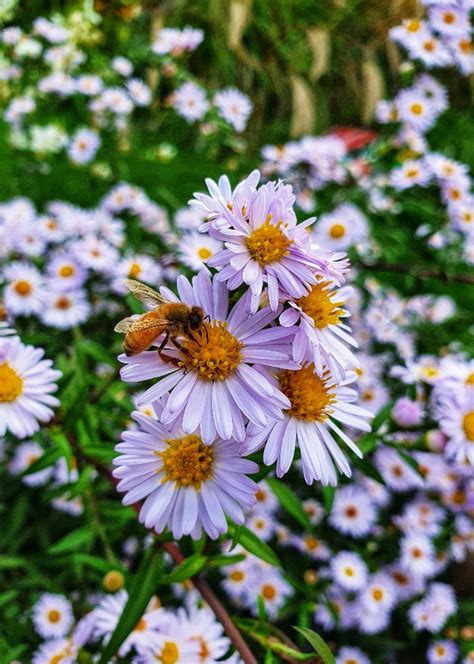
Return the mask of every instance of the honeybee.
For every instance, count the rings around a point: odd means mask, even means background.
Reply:
[[[183,336],[193,338],[193,332],[200,329],[207,317],[201,307],[195,306],[190,307],[183,303],[170,302],[155,290],[135,280],[127,279],[125,284],[131,293],[144,304],[154,306],[154,309],[141,315],[134,315],[123,319],[113,328],[117,332],[125,334],[124,343],[124,351],[127,356],[135,355],[149,349],[152,343],[164,333],[164,337],[158,349],[158,354],[165,361],[177,364],[177,359],[164,354],[163,351],[169,339],[178,350],[185,351],[176,337]]]

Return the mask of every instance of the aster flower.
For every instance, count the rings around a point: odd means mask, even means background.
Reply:
[[[364,537],[369,534],[377,518],[377,512],[373,502],[368,492],[364,489],[356,485],[349,485],[340,488],[336,491],[329,521],[330,525],[340,532],[356,538]]]
[[[178,429],[169,429],[159,422],[135,412],[133,417],[141,429],[122,433],[123,442],[115,448],[121,455],[114,460],[115,465],[114,476],[120,479],[117,489],[127,493],[122,502],[129,505],[145,498],[138,517],[148,528],[153,528],[160,533],[168,526],[176,539],[189,534],[194,538],[200,538],[203,528],[213,539],[227,530],[226,513],[237,523],[244,523],[243,509],[254,505],[257,485],[245,475],[258,471],[258,466],[251,461],[239,458],[234,441],[213,440],[212,445],[206,446],[198,435],[184,433]]]
[[[182,238],[180,238],[178,250],[183,262],[197,272],[202,269],[207,270],[207,264],[210,258],[222,249],[222,242],[197,231],[193,231],[184,234]]]
[[[18,475],[24,472],[44,454],[42,447],[36,441],[28,441],[16,446],[14,455],[8,467],[9,471],[14,475]],[[40,486],[45,484],[51,476],[53,469],[50,465],[34,473],[30,473],[22,478],[23,483],[28,486]]]
[[[16,315],[27,315],[36,314],[42,309],[44,296],[43,287],[43,280],[39,271],[31,265],[25,262],[14,261],[7,265],[3,271],[3,275],[7,283],[3,293],[3,297],[5,306],[10,313]]]
[[[459,651],[458,646],[452,641],[445,639],[433,642],[429,647],[427,651],[427,658],[428,664],[456,664]]]
[[[423,92],[415,87],[414,89],[407,89],[400,92],[395,99],[399,118],[401,121],[409,123],[416,131],[425,132],[433,126],[436,120],[438,114],[436,110],[423,93]]]
[[[286,327],[298,325],[293,346],[293,359],[300,364],[305,361],[314,363],[316,373],[321,374],[326,366],[337,379],[344,378],[346,368],[357,366],[357,360],[344,343],[357,347],[357,343],[350,334],[350,328],[341,321],[350,314],[342,306],[351,295],[352,290],[348,287],[338,289],[329,281],[320,280],[310,287],[309,293],[296,301],[289,301],[290,307],[283,312],[280,317],[280,324]]]
[[[340,551],[330,559],[330,567],[333,580],[346,590],[351,591],[362,589],[365,585],[367,580],[368,572],[366,565],[359,555],[348,551]]]
[[[296,370],[285,370],[278,373],[275,383],[291,404],[285,412],[282,420],[272,422],[262,427],[251,422],[247,429],[248,436],[244,446],[246,452],[253,452],[264,446],[263,462],[268,465],[277,462],[276,472],[278,477],[283,476],[290,468],[296,447],[300,447],[302,468],[305,481],[311,485],[315,479],[325,485],[337,485],[337,478],[335,467],[346,476],[351,476],[351,467],[334,437],[335,433],[357,456],[362,457],[360,450],[334,420],[360,430],[370,431],[370,426],[366,421],[373,416],[368,412],[353,404],[357,396],[355,391],[346,386],[354,380],[355,375],[347,377],[337,386],[329,372],[319,375],[315,373],[313,363]]]
[[[401,542],[401,554],[400,561],[402,566],[412,573],[422,577],[429,577],[435,572],[435,551],[431,539],[424,535],[419,535],[415,534],[404,537]]]
[[[180,86],[173,94],[173,106],[177,113],[190,123],[203,118],[209,109],[209,103],[206,98],[206,93],[202,88],[191,82],[187,81]]]
[[[32,434],[39,429],[39,422],[48,422],[53,415],[52,407],[59,405],[59,401],[51,393],[56,391],[57,387],[55,381],[61,376],[61,372],[51,369],[52,364],[51,360],[43,360],[44,350],[25,345],[16,337],[11,338],[0,338],[0,436],[3,436],[8,428],[17,438],[23,438]]]
[[[445,452],[448,458],[453,458],[459,463],[467,462],[474,466],[474,389],[465,387],[459,389],[455,395],[451,393],[442,393],[439,397],[435,413],[441,429],[449,439]]]
[[[340,648],[337,654],[336,659],[336,664],[370,664],[370,660],[364,652],[358,648],[352,647],[345,647]]]
[[[86,292],[82,290],[68,290],[68,292],[61,291],[57,292],[52,291],[49,295],[48,304],[44,308],[40,315],[41,320],[47,325],[59,329],[69,329],[77,326],[83,323],[88,319],[90,312],[90,305],[88,301]]]
[[[51,254],[46,269],[47,274],[57,290],[67,290],[81,287],[87,278],[87,271],[80,265],[76,259],[69,255],[60,253],[62,254]]]
[[[396,592],[394,584],[390,576],[383,572],[378,572],[370,577],[359,597],[360,602],[365,611],[372,614],[380,612],[385,613],[389,612],[394,606],[396,599]]]
[[[100,146],[100,138],[96,131],[86,128],[76,131],[68,148],[68,155],[73,163],[78,164],[87,164],[93,160]]]
[[[156,662],[171,662],[174,664],[202,664],[201,654],[201,644],[199,640],[193,637],[195,630],[194,626],[187,617],[184,612],[180,612],[176,615],[167,611],[166,618],[161,626],[160,631],[156,633],[153,642],[146,644],[136,661],[136,664],[156,664]]]
[[[226,179],[221,178],[218,185],[223,188],[224,199],[213,181],[206,181],[212,195],[211,204],[205,195],[195,195],[201,208],[206,208],[212,217],[206,227],[210,235],[225,242],[225,248],[210,259],[208,265],[219,269],[218,280],[225,282],[230,290],[234,290],[244,283],[250,287],[252,294],[252,310],[256,312],[264,284],[268,287],[269,302],[273,311],[277,309],[280,289],[291,298],[298,298],[307,294],[309,284],[316,283],[315,270],[324,271],[325,263],[311,254],[310,239],[306,230],[314,221],[314,217],[297,225],[293,209],[294,197],[291,186],[280,183],[270,182],[256,189],[260,174],[256,171],[232,193]]]
[[[78,648],[73,639],[63,638],[58,639],[53,639],[45,642],[33,653],[32,660],[32,664],[51,664],[59,661],[62,664],[76,664]]]
[[[135,381],[158,377],[163,378],[143,394],[141,403],[153,402],[170,392],[170,396],[161,415],[164,426],[179,422],[185,433],[194,433],[198,427],[204,443],[211,443],[217,435],[224,439],[232,438],[240,442],[245,439],[244,416],[256,424],[262,425],[282,417],[282,408],[289,407],[289,401],[269,378],[253,367],[257,363],[266,367],[295,368],[295,363],[289,359],[292,331],[287,328],[264,328],[276,319],[280,311],[272,312],[267,306],[254,315],[249,313],[249,297],[243,296],[228,314],[228,290],[214,276],[213,281],[202,271],[191,283],[183,276],[179,277],[177,283],[180,300],[191,306],[200,306],[210,318],[192,338],[181,340],[185,352],[170,348],[165,352],[177,359],[177,365],[162,360],[155,351],[148,351],[132,357],[120,356],[120,360],[126,364],[121,373],[124,381]],[[171,301],[179,300],[170,290],[161,288],[162,294]]]
[[[147,608],[135,627],[120,647],[119,654],[122,658],[129,653],[133,647],[136,651],[141,652],[158,644],[158,631],[167,620],[167,613],[159,605],[153,597]],[[105,596],[92,612],[93,617],[94,635],[103,639],[104,643],[108,641],[113,633],[128,600],[128,594],[125,590],[121,590],[115,594]]]
[[[234,127],[238,132],[242,132],[245,128],[249,116],[252,110],[252,105],[250,99],[237,89],[229,88],[217,92],[213,101],[219,113],[223,119]]]
[[[71,628],[74,620],[70,603],[63,595],[47,593],[44,593],[36,603],[33,608],[33,621],[35,628],[39,635],[46,639],[63,637],[67,635]]]
[[[316,244],[336,251],[346,250],[353,246],[363,242],[367,240],[369,229],[367,219],[357,207],[350,203],[344,203],[336,208],[330,213],[322,214],[318,219],[313,231],[312,237]]]

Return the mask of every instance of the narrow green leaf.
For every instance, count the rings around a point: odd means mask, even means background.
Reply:
[[[322,491],[324,503],[327,515],[329,515],[332,509],[335,493],[335,488],[331,486],[322,487]]]
[[[180,583],[198,574],[202,570],[205,565],[207,560],[206,557],[200,555],[197,553],[188,557],[169,574],[163,575],[159,581],[160,584]]]
[[[0,558],[0,569],[9,569],[21,567],[29,565],[27,559],[15,556],[1,555]]]
[[[257,557],[275,566],[281,566],[281,562],[270,546],[261,540],[251,531],[244,525],[240,526],[240,531],[238,541],[245,549]],[[232,537],[237,529],[236,525],[231,522],[229,524],[229,532]]]
[[[48,467],[53,465],[61,456],[61,451],[58,449],[50,449],[43,454],[22,473],[21,476],[26,476],[40,471]]]
[[[206,567],[215,568],[236,564],[245,560],[245,554],[241,554],[229,555],[222,554],[210,557],[207,562]]]
[[[263,623],[267,622],[268,618],[265,605],[264,598],[260,595],[258,595],[257,598],[258,616],[260,621]]]
[[[103,650],[99,664],[108,664],[137,624],[144,613],[148,604],[154,593],[163,567],[162,551],[155,551],[151,546],[146,552],[139,568],[131,583],[128,599],[110,640]]]
[[[48,552],[53,555],[62,554],[71,551],[78,551],[91,544],[95,538],[94,532],[90,526],[86,525],[75,530],[69,533],[54,544],[48,548]]]
[[[278,500],[282,507],[286,511],[305,528],[309,529],[311,526],[309,519],[302,506],[302,503],[290,488],[280,480],[273,478],[268,478],[266,482]]]
[[[319,634],[308,628],[295,626],[294,628],[307,640],[314,649],[317,654],[321,657],[325,664],[335,664],[335,660],[334,656],[325,642]]]
[[[394,400],[392,400],[382,407],[375,416],[372,422],[372,431],[374,432],[378,431],[381,426],[384,422],[388,420],[394,404]]]

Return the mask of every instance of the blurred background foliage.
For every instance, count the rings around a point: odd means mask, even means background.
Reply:
[[[66,14],[86,5],[102,16],[101,34],[90,34],[90,40],[96,39],[97,58],[121,53],[141,63],[143,75],[150,82],[157,73],[150,64],[149,43],[160,27],[190,25],[204,29],[205,41],[190,58],[190,70],[211,89],[235,85],[251,97],[255,109],[245,135],[245,150],[238,160],[225,145],[216,159],[187,148],[192,130],[173,114],[168,118],[134,124],[140,128],[109,157],[113,181],[128,180],[146,189],[150,196],[173,207],[183,204],[194,190],[202,185],[202,172],[214,177],[223,170],[244,173],[258,164],[262,144],[286,142],[289,137],[323,133],[338,125],[372,126],[374,106],[380,98],[391,95],[400,87],[403,68],[403,52],[387,38],[388,30],[408,17],[419,16],[422,10],[417,0],[326,0],[322,2],[299,0],[112,0],[61,1],[20,0],[18,13],[27,27],[36,16],[58,12]],[[457,159],[474,165],[474,127],[471,121],[474,81],[450,76],[448,71],[440,80],[448,86],[452,108],[441,119],[430,138],[433,146],[450,144]],[[31,164],[16,153],[14,161],[2,136],[0,198],[6,199],[19,193],[23,187],[23,177],[28,177],[32,198],[39,203],[55,198],[54,179],[31,179]],[[71,180],[71,167],[58,159],[58,176],[62,183],[61,196],[82,205],[93,205],[110,185],[106,178],[80,170]],[[160,143],[169,140],[179,148],[176,157],[166,164],[156,158]]]

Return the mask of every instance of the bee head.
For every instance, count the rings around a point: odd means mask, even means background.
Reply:
[[[202,308],[197,306],[193,306],[190,313],[189,318],[189,327],[193,330],[199,329],[203,322],[204,317],[204,313]]]

